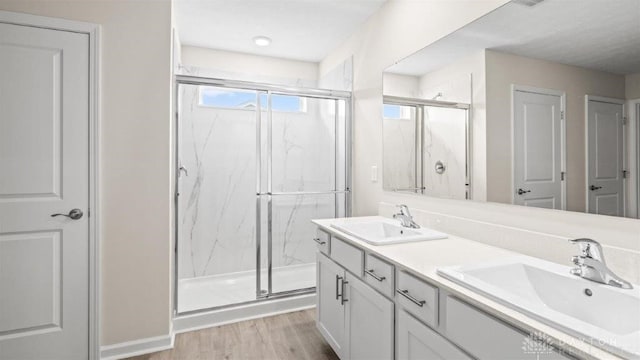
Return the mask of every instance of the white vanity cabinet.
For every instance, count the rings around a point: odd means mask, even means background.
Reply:
[[[347,273],[347,282],[344,295],[346,304],[345,310],[348,345],[347,344],[348,354],[342,359],[359,359],[363,360],[384,359],[394,359],[394,303],[351,274]]]
[[[317,319],[316,323],[319,330],[338,356],[344,359],[345,347],[345,308],[340,295],[342,288],[341,282],[345,276],[345,270],[320,252],[317,252],[317,289],[316,293],[317,313]]]
[[[361,279],[363,268],[363,251],[340,240],[331,238],[332,244],[330,248],[335,251],[339,262],[334,261],[321,252],[317,252],[317,327],[330,345],[341,359],[367,360],[372,359],[394,359],[394,302],[375,290]]]
[[[360,247],[355,243],[318,230],[319,238],[324,241],[317,254],[317,328],[342,360],[356,359],[360,360],[395,359],[401,360],[448,359],[460,360],[475,359],[483,360],[522,359],[574,359],[575,357],[559,353],[556,349],[539,343],[526,332],[506,323],[458,298],[432,281],[426,281],[418,274],[404,268],[402,264],[389,262],[371,250]]]
[[[509,359],[554,360],[568,359],[569,358],[559,353],[553,348],[537,341],[536,337],[532,337],[513,327],[489,315],[454,297],[448,296],[446,302],[446,336],[461,346],[479,360]]]

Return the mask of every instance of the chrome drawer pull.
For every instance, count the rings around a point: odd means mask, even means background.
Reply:
[[[383,281],[387,278],[383,276],[378,276],[378,275],[374,273],[374,269],[369,269],[371,270],[365,270],[365,273],[369,275],[378,281],[382,282]]]
[[[397,293],[403,296],[415,304],[421,307],[423,307],[423,305],[427,302],[424,300],[418,300],[412,296],[410,295],[408,290],[406,290],[396,289]]]
[[[313,238],[314,241],[320,245],[322,245],[326,244],[326,241],[323,241],[319,238]]]

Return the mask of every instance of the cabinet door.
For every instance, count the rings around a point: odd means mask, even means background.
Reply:
[[[318,252],[317,255],[317,287],[316,292],[317,302],[317,319],[316,323],[319,330],[324,337],[339,357],[344,358],[345,332],[345,307],[339,297],[342,293],[342,282],[344,279],[345,273],[343,269],[323,254]]]
[[[397,352],[397,360],[419,360],[430,359],[430,360],[471,359],[469,357],[450,343],[444,338],[409,314],[404,309],[400,309],[397,314],[396,322]]]
[[[374,290],[365,283],[354,276],[347,274],[347,281],[345,288],[346,312],[348,347],[348,356],[344,359],[357,360],[393,359],[394,329],[394,303]]]

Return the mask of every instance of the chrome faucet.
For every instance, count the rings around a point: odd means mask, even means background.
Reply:
[[[405,227],[417,229],[421,227],[416,223],[414,222],[413,218],[410,213],[408,207],[405,205],[398,205],[396,206],[400,209],[399,213],[393,215],[393,218],[399,220],[402,226]]]
[[[614,274],[606,265],[601,245],[595,240],[583,238],[569,240],[570,243],[576,244],[580,246],[581,255],[572,257],[572,261],[577,267],[570,270],[571,275],[579,276],[585,279],[625,289],[633,289],[631,284]]]

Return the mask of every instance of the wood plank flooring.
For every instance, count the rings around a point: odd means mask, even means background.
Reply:
[[[174,348],[170,350],[129,358],[129,360],[189,360],[230,359],[299,360],[303,359],[316,360],[338,360],[337,356],[319,333],[315,324],[315,309],[307,310],[220,326],[176,335]]]

